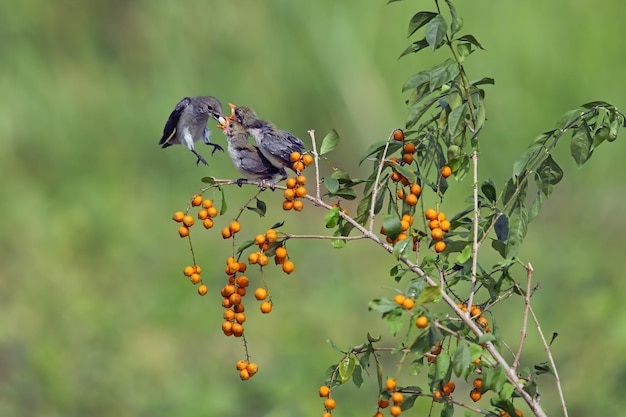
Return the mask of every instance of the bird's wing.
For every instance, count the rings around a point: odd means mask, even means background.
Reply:
[[[163,133],[162,137],[158,143],[164,147],[170,146],[168,142],[175,132],[178,122],[183,111],[189,104],[191,100],[187,97],[185,97],[177,104],[175,108],[170,115],[164,127]]]
[[[239,149],[239,153],[241,164],[241,168],[246,172],[257,175],[272,175],[279,171],[267,160],[266,160],[256,147],[251,145]]]
[[[262,139],[261,144],[270,154],[278,156],[284,160],[288,161],[292,152],[302,152],[304,148],[302,141],[288,132],[280,130],[276,131],[266,132]]]

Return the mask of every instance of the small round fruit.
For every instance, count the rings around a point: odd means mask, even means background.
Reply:
[[[293,189],[296,187],[297,183],[297,182],[296,178],[291,177],[293,178],[288,178],[286,181],[286,187],[289,189]]]
[[[255,375],[258,371],[258,365],[255,363],[249,363],[246,368],[248,372],[250,375],[251,376]]]
[[[473,384],[474,388],[478,389],[479,390],[482,388],[483,384],[482,378],[476,378],[473,380]]]
[[[236,221],[230,222],[229,229],[233,235],[234,234],[240,231],[240,223]]]
[[[449,221],[448,220],[444,220],[440,222],[440,226],[441,228],[444,232],[448,232],[450,228],[451,225]]]
[[[481,316],[476,320],[477,324],[481,326],[484,330],[488,325],[488,319],[485,317]]]
[[[391,396],[392,401],[396,404],[398,404],[402,402],[404,398],[403,394],[401,392],[395,391]]]
[[[417,195],[411,193],[407,195],[405,201],[408,206],[414,206],[418,203],[418,199]]]
[[[294,199],[296,194],[295,189],[287,188],[289,189],[284,190],[284,196],[285,200],[292,200]]]
[[[394,302],[399,305],[403,305],[406,299],[406,296],[402,294],[396,294],[393,299]]]
[[[470,393],[470,398],[475,402],[479,401],[481,399],[482,395],[480,391],[476,389],[473,389]]]
[[[223,228],[221,233],[223,238],[226,239],[230,238],[233,235],[228,227],[224,227],[226,228]]]
[[[394,140],[399,141],[403,141],[404,139],[404,134],[402,130],[400,129],[395,129],[393,132],[393,136]]]
[[[250,379],[250,375],[247,369],[242,369],[240,372],[240,379],[245,381],[246,380]]]
[[[405,153],[411,153],[409,154],[415,153],[416,149],[415,144],[410,142],[408,142],[404,145],[403,149]]]
[[[258,252],[254,252],[249,254],[248,259],[249,264],[257,264],[259,260],[259,254]]]
[[[411,164],[414,160],[414,154],[412,153],[404,153],[402,157],[403,162],[406,164]]]
[[[441,168],[441,173],[442,177],[447,178],[451,176],[452,172],[451,168],[450,167],[446,165]]]
[[[208,199],[204,199],[206,200],[203,200],[202,205],[203,208],[208,209],[214,206],[212,200]]]
[[[290,161],[295,163],[296,162],[300,160],[301,156],[302,155],[298,152],[292,152],[290,155]]]
[[[415,305],[415,301],[413,299],[409,298],[407,298],[402,304],[403,308],[407,310],[411,310],[414,306]]]
[[[303,202],[299,200],[297,200],[293,202],[293,209],[297,211],[301,211],[303,208]]]
[[[406,221],[411,225],[413,224],[413,220],[414,220],[412,215],[408,214],[404,214],[401,219],[401,221]]]
[[[443,241],[437,241],[434,246],[435,251],[438,253],[440,253],[444,251],[446,247],[446,243]]]
[[[292,261],[288,260],[287,260],[282,264],[282,268],[284,272],[288,274],[292,273],[295,269],[295,265]]]
[[[306,176],[302,175],[298,175],[296,179],[298,185],[304,186],[306,184],[307,180]]]
[[[211,218],[207,218],[203,220],[203,226],[207,229],[209,229],[213,227],[214,223],[212,219]]]
[[[421,187],[419,184],[415,183],[416,184],[412,184],[410,188],[411,193],[417,195],[415,196],[419,196],[421,193]]]
[[[207,294],[208,290],[207,286],[203,284],[198,287],[198,291],[199,295],[203,296]]]
[[[189,277],[195,272],[195,268],[191,266],[186,266],[183,272],[185,276]]]
[[[185,215],[183,219],[183,224],[188,227],[191,227],[195,222],[193,216],[189,215]]]
[[[441,392],[442,391],[437,390],[433,392],[433,399],[436,403],[437,402],[441,401],[443,396]]]
[[[243,369],[246,369],[248,364],[246,360],[239,360],[236,364],[236,369],[240,371]]]
[[[213,218],[218,216],[217,215],[219,214],[217,208],[213,207],[209,207],[207,210],[209,217]]]
[[[235,317],[236,313],[232,310],[228,309],[229,310],[225,310],[223,314],[223,318],[228,321],[231,321],[235,319]]]
[[[282,206],[283,210],[286,211],[292,210],[294,207],[294,202],[291,200],[286,199],[286,200],[283,201]]]
[[[389,411],[391,416],[396,417],[402,414],[402,409],[401,407],[397,405],[394,405],[390,407]]]
[[[434,220],[437,219],[437,214],[438,214],[436,210],[432,208],[428,208],[424,213],[426,219],[430,220]]]
[[[435,240],[439,240],[443,239],[444,234],[442,229],[440,228],[433,228],[431,232],[431,237]]]
[[[397,386],[396,380],[392,378],[388,378],[385,384],[386,389],[390,391],[395,391],[395,390]]]
[[[381,397],[379,397],[378,400],[378,406],[383,409],[388,407],[389,405],[389,400],[385,399],[384,399]]]
[[[330,387],[325,385],[324,385],[319,388],[319,396],[322,397],[328,397],[330,394]]]
[[[416,320],[416,325],[419,329],[423,329],[427,327],[429,321],[427,317],[422,315],[423,316],[419,316]]]
[[[270,229],[266,231],[266,239],[270,242],[275,242],[277,239],[277,233],[274,229]]]
[[[175,221],[180,223],[181,222],[182,222],[185,215],[182,211],[178,211],[176,212],[175,212],[172,218]]]
[[[269,259],[267,255],[263,254],[262,253],[259,257],[258,264],[262,266],[264,266],[268,265],[269,261]]]
[[[307,166],[312,164],[314,161],[314,157],[309,154],[304,154],[302,158],[302,162]]]
[[[280,258],[284,258],[287,256],[287,252],[286,248],[281,246],[281,247],[276,248],[275,253],[276,256]]]
[[[331,398],[327,398],[324,402],[324,406],[327,410],[331,410],[335,409],[336,405],[336,404],[335,400]]]
[[[302,198],[306,196],[307,192],[305,187],[304,186],[300,186],[295,190],[295,194],[298,198]]]
[[[267,314],[271,312],[272,310],[272,303],[267,301],[266,301],[261,304],[260,309],[262,313]]]
[[[190,279],[191,283],[195,285],[200,283],[201,282],[201,278],[200,274],[194,273],[190,276]]]
[[[180,237],[183,238],[189,236],[189,229],[188,227],[183,225],[184,226],[180,226],[178,232]]]
[[[194,195],[192,199],[192,206],[200,206],[202,203],[203,199],[201,195]]]
[[[299,173],[304,170],[305,167],[303,163],[299,161],[292,164],[294,165],[292,166],[293,170]]]
[[[267,290],[264,288],[260,287],[256,289],[254,294],[256,299],[259,300],[263,300],[267,298]]]

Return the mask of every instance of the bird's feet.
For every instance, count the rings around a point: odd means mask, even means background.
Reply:
[[[240,178],[235,181],[238,186],[241,187],[242,187],[243,183],[248,180],[245,178]]]
[[[215,143],[210,142],[205,144],[215,147],[214,148],[211,154],[212,155],[217,151],[224,151],[224,148],[221,146]]]
[[[197,158],[196,165],[197,165],[201,162],[206,165],[208,165],[208,162],[199,154],[194,150],[193,149],[191,150]]]

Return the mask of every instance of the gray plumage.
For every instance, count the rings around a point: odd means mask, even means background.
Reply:
[[[207,161],[199,154],[195,151],[194,143],[202,139],[206,145],[210,145],[214,147],[212,154],[217,150],[223,150],[223,148],[217,144],[210,142],[210,131],[207,127],[207,122],[209,117],[213,118],[223,125],[225,123],[221,103],[215,97],[209,96],[199,96],[197,97],[185,97],[178,103],[170,115],[164,127],[163,135],[159,142],[162,148],[166,148],[175,144],[182,144],[187,146],[188,148],[197,158],[196,164],[202,162],[207,166]]]
[[[261,152],[275,167],[279,169],[283,180],[288,176],[284,168],[291,168],[293,164],[290,159],[290,155],[294,152],[298,152],[302,153],[304,146],[303,142],[298,138],[286,131],[278,129],[268,121],[258,119],[256,113],[250,107],[238,107],[230,104],[233,113],[234,119],[243,125],[251,136],[254,138]]]
[[[249,180],[258,180],[259,186],[264,188],[264,181],[269,181],[270,188],[274,186],[273,180],[280,171],[266,159],[256,146],[251,145],[248,141],[248,134],[244,126],[238,122],[230,119],[224,127],[224,134],[226,135],[228,142],[227,150],[236,168]],[[241,183],[245,178],[236,181],[240,187]]]

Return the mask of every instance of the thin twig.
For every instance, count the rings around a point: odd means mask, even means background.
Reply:
[[[385,147],[381,155],[378,168],[376,177],[374,181],[372,193],[372,199],[370,209],[370,213],[369,226],[368,228],[369,232],[372,232],[375,215],[375,206],[379,189],[379,185],[378,183],[384,166],[385,160],[390,143],[393,137],[393,131],[388,138],[386,142]]]
[[[473,164],[473,203],[474,205],[473,226],[472,257],[471,286],[467,307],[467,312],[468,318],[471,314],[471,309],[476,288],[477,274],[477,255],[480,244],[478,241],[479,217],[478,196],[478,154],[475,149],[471,157]]]
[[[520,333],[521,333],[520,340],[517,352],[514,357],[514,360],[512,364],[512,368],[515,369],[518,367],[523,348],[524,342],[527,336],[528,315],[530,307],[530,293],[532,276],[533,268],[529,262],[525,267],[527,274],[526,290],[524,294],[524,307],[522,327]],[[516,282],[515,286],[521,293],[521,288],[520,289]]]
[[[288,234],[284,234],[285,239],[314,239],[337,240],[342,240],[347,241],[363,239],[368,238],[364,235],[350,236],[339,236],[317,235],[304,235]]]
[[[312,129],[307,131],[311,139],[312,145],[312,151],[314,158],[315,173],[316,193],[316,197],[319,201],[321,199],[320,190],[319,164],[319,155],[317,149],[315,135],[315,131]]]

